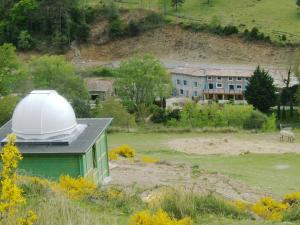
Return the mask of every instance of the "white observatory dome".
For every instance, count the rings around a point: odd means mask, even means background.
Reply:
[[[19,102],[14,111],[12,119],[12,130],[17,136],[19,138],[26,140],[45,140],[54,139],[58,137],[67,136],[72,134],[76,130],[77,126],[76,117],[73,109],[69,102],[55,91],[51,90],[38,90],[32,92]]]

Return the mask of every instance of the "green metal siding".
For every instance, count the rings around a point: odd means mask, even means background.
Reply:
[[[94,146],[87,152],[83,158],[83,163],[85,166],[84,175],[89,178],[94,180],[97,183],[101,183],[105,177],[109,176],[109,175],[108,155],[106,133],[103,133],[95,143],[95,146]],[[93,154],[93,148],[95,148],[95,154],[94,154]],[[93,164],[93,159],[94,161],[95,160],[95,167]],[[92,156],[96,155],[96,159]]]
[[[48,178],[57,180],[63,174],[72,176],[73,177],[77,177],[81,175],[80,165],[80,161],[82,157],[81,155],[50,155],[23,155],[23,159],[20,163],[19,170],[25,170],[26,174],[36,176],[40,176]]]
[[[20,170],[25,171],[27,175],[40,176],[56,180],[63,174],[72,176],[73,177],[83,176],[93,180],[93,181],[97,183],[101,183],[105,177],[109,176],[108,152],[107,145],[107,138],[106,133],[103,133],[95,143],[95,145],[88,151],[82,155],[50,154],[29,154],[23,155],[23,159],[20,164]],[[93,147],[95,151],[93,154]]]

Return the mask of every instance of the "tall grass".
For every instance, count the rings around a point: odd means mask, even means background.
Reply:
[[[190,217],[197,220],[197,217],[210,214],[216,215],[221,217],[225,217],[237,219],[241,219],[250,218],[250,216],[244,212],[235,207],[231,204],[223,199],[217,197],[212,195],[202,195],[194,192],[190,190],[170,190],[168,189],[163,197],[157,201],[154,205],[161,208],[165,211],[170,215],[178,219],[186,217]]]

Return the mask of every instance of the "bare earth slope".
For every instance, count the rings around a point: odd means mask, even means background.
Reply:
[[[170,26],[146,32],[137,37],[123,39],[101,44],[97,39],[101,38],[101,34],[104,35],[103,31],[95,29],[90,44],[78,46],[81,54],[80,59],[76,60],[76,64],[84,67],[100,65],[107,62],[124,59],[136,55],[141,55],[147,53],[151,53],[161,59],[202,63],[223,63],[246,64],[251,65],[264,64],[275,65],[287,63],[289,56],[296,50],[289,47],[280,47],[264,43],[260,43],[246,42],[235,36],[223,37],[207,33],[197,33],[181,29],[180,27],[172,27]],[[70,50],[67,55],[69,59],[74,59],[74,51]]]

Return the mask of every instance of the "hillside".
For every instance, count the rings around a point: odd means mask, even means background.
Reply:
[[[246,42],[235,36],[224,37],[202,32],[197,33],[185,30],[179,27],[167,26],[153,30],[148,31],[138,36],[115,40],[98,45],[98,39],[105,28],[98,23],[92,26],[102,29],[93,29],[92,37],[89,43],[78,46],[80,50],[80,57],[75,61],[79,67],[89,67],[108,63],[112,61],[125,59],[134,55],[141,55],[147,53],[152,54],[161,59],[178,61],[204,63],[248,64],[253,65],[264,64],[279,65],[284,65],[288,64],[289,57],[299,48],[285,47],[281,47],[266,43],[252,42]],[[69,60],[74,59],[74,52],[71,48],[67,54]]]
[[[288,0],[284,1],[278,0],[229,0],[225,1],[219,0],[210,0],[208,5],[206,0],[186,0],[182,6],[176,11],[167,3],[163,3],[166,1],[158,0],[153,1],[145,0],[138,1],[132,0],[128,0],[120,3],[121,6],[127,8],[143,8],[163,11],[163,4],[166,4],[166,10],[167,14],[175,15],[188,18],[203,23],[210,23],[215,16],[222,25],[232,24],[238,27],[242,30],[246,28],[250,29],[256,27],[263,32],[268,35],[274,40],[278,41],[280,36],[284,34],[286,35],[288,40],[293,43],[300,43],[300,13],[295,0]]]

